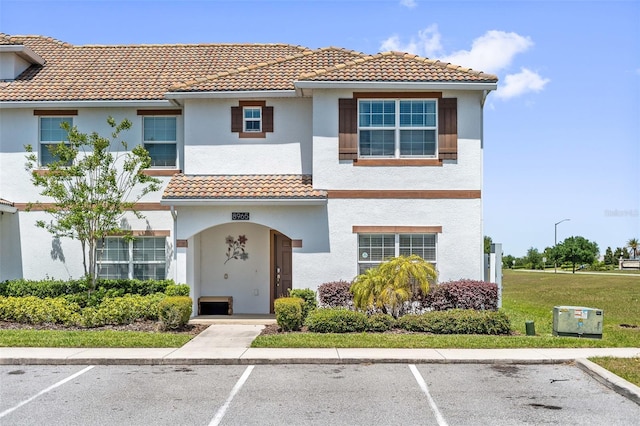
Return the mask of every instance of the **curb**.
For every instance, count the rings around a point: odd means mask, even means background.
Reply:
[[[637,386],[614,374],[593,362],[586,359],[575,359],[576,366],[591,376],[599,382],[623,396],[639,405],[640,405],[640,387]]]

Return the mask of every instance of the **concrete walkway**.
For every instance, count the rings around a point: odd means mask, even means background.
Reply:
[[[195,364],[202,365],[305,364],[413,363],[499,363],[538,364],[575,362],[578,366],[606,385],[640,404],[640,388],[616,376],[586,359],[592,357],[640,357],[640,348],[528,348],[506,349],[395,349],[355,348],[249,348],[250,344],[265,326],[251,321],[243,323],[213,323],[204,331],[180,348],[0,348],[0,365],[178,365]]]

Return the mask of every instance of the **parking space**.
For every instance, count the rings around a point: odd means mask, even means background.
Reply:
[[[574,423],[632,425],[640,418],[640,407],[602,385],[573,365],[455,364],[419,364],[297,365],[220,366],[0,366],[0,424],[23,425],[46,423],[50,425],[206,425],[210,424],[233,425],[358,425],[362,424],[405,425],[501,425]]]

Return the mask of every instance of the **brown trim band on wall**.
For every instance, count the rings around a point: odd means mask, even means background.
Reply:
[[[266,101],[256,100],[240,100],[238,104],[241,108],[242,107],[248,106],[247,107],[253,106],[260,107],[265,107],[266,105]]]
[[[442,233],[442,226],[352,226],[352,233]]]
[[[442,98],[442,92],[353,92],[353,98],[415,98]]]
[[[162,205],[158,202],[140,202],[135,204],[135,209],[139,211],[166,211],[171,210],[169,206]],[[33,211],[43,211],[55,207],[55,203],[38,203],[40,204],[33,203],[33,204],[30,210]],[[30,203],[14,203],[14,207],[15,207],[20,211],[26,211]]]
[[[328,198],[333,199],[481,199],[481,190],[328,190]]]
[[[76,116],[78,115],[78,111],[79,110],[76,109],[72,110],[34,110],[33,112],[34,116]]]
[[[301,248],[303,247],[302,242],[303,244],[303,240],[301,239],[292,239],[292,247],[295,248]]]
[[[142,171],[143,174],[149,176],[156,176],[161,177],[172,176],[174,175],[183,172],[179,169],[146,169]]]
[[[360,158],[353,160],[353,166],[391,166],[395,167],[416,166],[434,166],[438,167],[444,165],[442,160],[433,158],[429,159],[406,159],[401,158],[395,159],[391,158],[385,159],[379,159]]]
[[[140,116],[144,116],[165,115],[182,115],[182,110],[178,109],[140,109],[138,110],[137,111],[137,115]]]
[[[170,236],[170,230],[132,230],[129,232],[122,232],[109,234],[113,236],[118,236],[131,235],[134,237],[166,237]]]

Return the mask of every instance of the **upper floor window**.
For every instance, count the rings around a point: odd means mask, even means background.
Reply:
[[[437,101],[433,99],[424,100],[414,99],[387,99],[377,100],[361,99],[358,103],[358,113],[359,153],[360,157],[375,157],[396,158],[419,157],[435,157],[437,149]]]
[[[266,134],[274,132],[274,107],[266,105],[266,101],[259,101],[241,100],[238,106],[231,106],[231,132],[238,133],[238,138],[266,138]]]
[[[67,131],[61,127],[62,123],[66,123],[70,126],[73,126],[73,118],[60,116],[50,117],[41,116],[39,119],[39,158],[41,166],[46,166],[60,159],[51,151],[58,144],[67,142],[68,136]]]
[[[161,280],[166,278],[166,237],[137,237],[131,241],[120,237],[108,237],[98,242],[97,255],[98,277],[109,279],[136,279],[145,280],[150,279]]]
[[[151,165],[154,167],[176,167],[177,159],[177,132],[176,117],[158,116],[145,116],[143,119],[143,136],[144,146],[151,156],[152,161]]]
[[[262,107],[243,107],[243,128],[244,132],[262,132]]]

